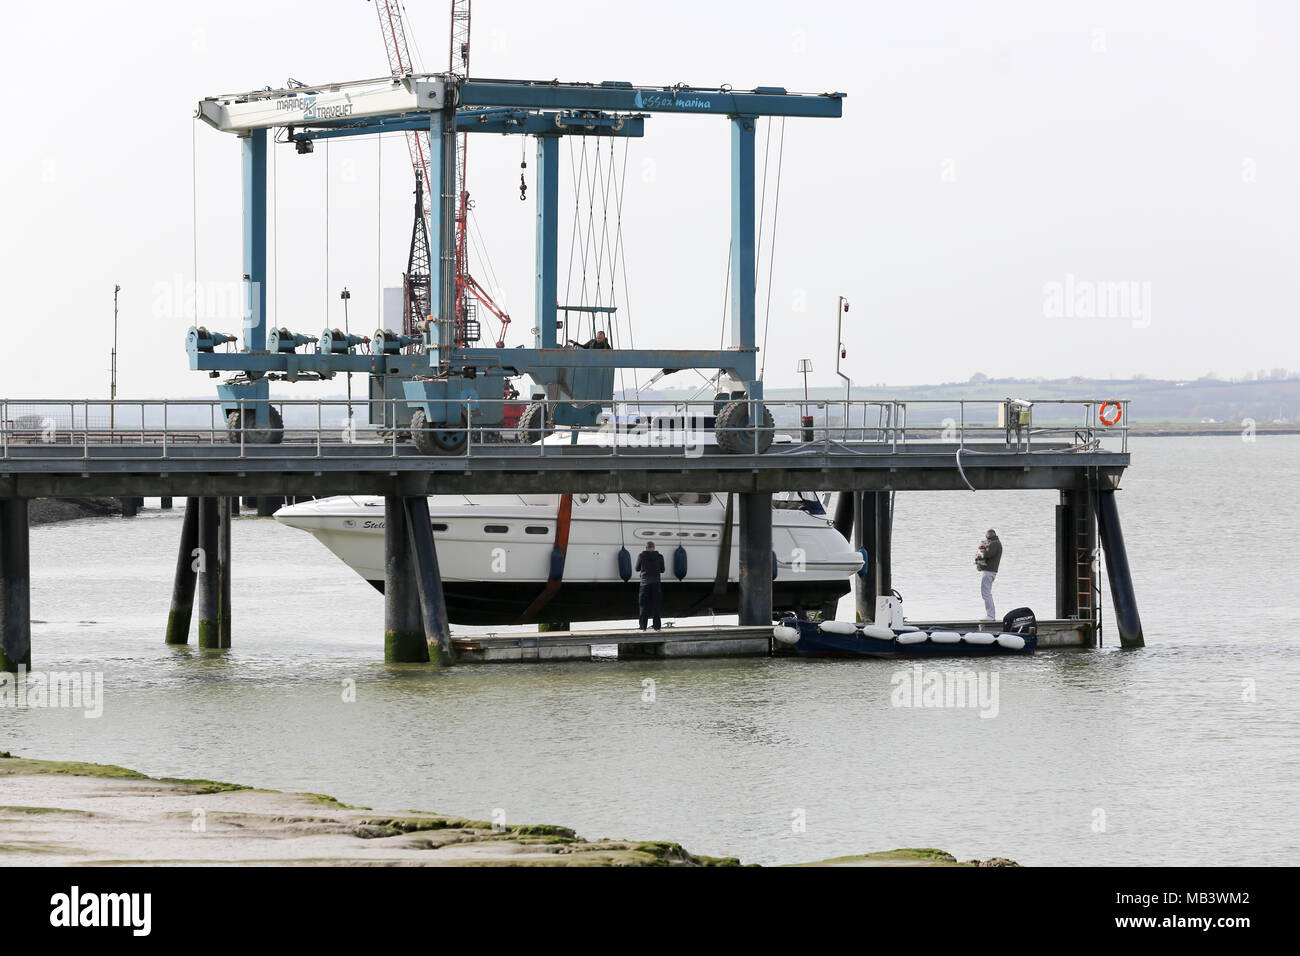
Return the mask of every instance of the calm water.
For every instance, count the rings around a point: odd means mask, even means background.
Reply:
[[[1295,489],[1300,438],[1137,440],[1120,502],[1148,648],[1120,653],[1110,626],[1102,650],[1050,652],[975,666],[998,679],[998,716],[984,720],[977,710],[892,707],[891,676],[910,665],[879,661],[826,662],[759,659],[460,667],[446,673],[382,664],[382,598],[307,536],[267,520],[243,519],[235,526],[234,649],[218,653],[161,644],[180,514],[86,521],[32,530],[34,659],[37,668],[103,670],[107,703],[98,721],[72,711],[0,709],[0,748],[38,757],[118,763],[156,775],[196,776],[332,794],[347,802],[391,809],[437,809],[475,817],[568,824],[584,835],[678,840],[694,851],[765,863],[794,862],[907,845],[944,847],[963,858],[1004,855],[1029,864],[1294,864],[1300,844],[1295,806],[1300,790],[1300,651],[1294,638],[1300,580],[1295,554],[1300,505]],[[996,527],[1007,549],[995,593],[1003,610],[1024,603],[1052,616],[1052,493],[901,494],[896,501],[895,580],[911,617],[977,616],[980,606],[972,549],[986,527]],[[356,703],[341,698],[347,680],[356,681]],[[643,701],[644,679],[655,680],[655,701]]]

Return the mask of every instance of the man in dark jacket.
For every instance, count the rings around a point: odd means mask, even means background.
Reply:
[[[594,338],[584,343],[579,343],[575,340],[571,339],[568,340],[569,344],[585,349],[611,349],[611,345],[604,331],[597,331]]]
[[[978,547],[976,559],[976,567],[981,573],[981,593],[985,606],[985,620],[996,620],[996,613],[992,590],[993,584],[999,570],[1002,553],[1002,546],[996,532],[990,528]]]
[[[658,632],[661,628],[661,611],[662,593],[661,576],[665,570],[664,557],[657,551],[653,542],[647,542],[644,551],[638,556],[635,568],[641,578],[638,599],[640,630],[645,631],[648,619],[653,619],[653,629]]]

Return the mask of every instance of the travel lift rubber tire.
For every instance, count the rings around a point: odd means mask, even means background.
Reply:
[[[762,454],[770,448],[774,435],[774,419],[769,409],[761,404],[762,424],[756,427],[750,427],[748,399],[728,402],[715,418],[716,439],[720,451],[727,454]],[[746,429],[742,431],[733,431],[729,429]]]
[[[464,453],[468,434],[463,410],[460,425],[453,429],[445,429],[431,426],[423,410],[417,408],[411,416],[410,432],[414,446],[421,455],[455,455]]]
[[[272,445],[282,443],[284,435],[283,421],[280,413],[273,405],[270,409],[270,427],[259,427],[255,425],[255,410],[250,408],[243,409],[244,421],[246,425],[243,430],[243,443],[257,445]],[[229,412],[226,421],[228,440],[233,443],[239,443],[241,430],[239,409]]]
[[[534,403],[529,405],[521,416],[516,427],[520,442],[531,443],[539,441],[549,435],[552,430],[547,421],[546,405]]]

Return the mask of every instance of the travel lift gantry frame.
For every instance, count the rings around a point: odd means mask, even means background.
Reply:
[[[771,413],[762,408],[755,333],[755,129],[758,116],[840,118],[844,94],[794,94],[769,86],[739,93],[728,88],[636,87],[622,81],[597,84],[461,78],[453,74],[425,74],[211,97],[200,102],[197,115],[214,128],[241,137],[243,173],[243,252],[245,296],[243,346],[238,352],[214,350],[235,337],[192,326],[186,343],[192,369],[239,374],[217,387],[230,428],[250,442],[278,442],[284,431],[269,397],[269,380],[324,379],[342,372],[370,373],[385,384],[370,396],[405,396],[420,449],[454,454],[464,450],[468,428],[500,428],[504,421],[503,378],[525,373],[545,389],[552,419],[535,425],[595,425],[602,407],[612,401],[615,368],[719,369],[745,389],[718,398],[716,423],[723,451],[763,451],[771,441]],[[731,122],[731,346],[726,349],[576,349],[559,347],[557,337],[559,137],[566,135],[642,136],[644,113],[725,115]],[[371,355],[355,351],[364,340],[327,328],[318,338],[266,325],[267,132],[282,128],[303,153],[315,139],[426,129],[430,136],[430,303],[423,343],[390,333],[374,338]],[[454,314],[455,136],[461,131],[532,135],[537,137],[535,346],[530,349],[482,348],[455,341]],[[314,354],[297,351],[316,342]]]

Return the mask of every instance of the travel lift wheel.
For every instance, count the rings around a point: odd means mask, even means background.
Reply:
[[[774,419],[769,409],[764,405],[757,406],[761,409],[761,424],[755,427],[750,424],[750,402],[746,400],[735,400],[727,403],[715,417],[716,441],[721,452],[728,454],[762,454],[771,446],[774,434]]]
[[[431,426],[423,409],[416,409],[411,416],[410,431],[414,446],[419,453],[426,456],[441,455],[462,454],[465,450],[468,434],[464,411],[461,412],[460,424],[453,428],[441,428]]]
[[[547,422],[547,410],[544,404],[535,403],[529,405],[521,416],[517,424],[517,430],[521,441],[530,443],[542,440],[552,431]]]
[[[259,427],[255,425],[256,417],[255,409],[249,408],[243,409],[244,426],[241,430],[239,410],[231,411],[227,417],[226,424],[229,441],[236,443],[240,441],[241,433],[244,444],[266,445],[282,443],[284,435],[282,415],[273,405],[270,409],[270,427]]]

